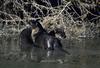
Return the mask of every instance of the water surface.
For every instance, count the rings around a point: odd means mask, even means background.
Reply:
[[[45,51],[39,51],[39,50],[36,52],[37,51],[33,52],[37,54],[38,52],[38,56],[41,56],[38,58],[42,58],[42,62],[26,61],[17,61],[19,57],[16,59],[15,59],[19,52],[20,51],[19,47],[18,36],[16,39],[16,36],[7,37],[3,36],[1,36],[0,39],[0,68],[100,68],[100,41],[99,41],[100,39],[83,39],[82,41],[72,40],[67,40],[66,42],[66,40],[62,42],[64,46],[64,50],[65,48],[69,53],[70,51],[71,55],[65,54],[57,54],[57,52],[56,50],[53,56],[52,54],[52,56],[48,58],[47,56],[47,52]],[[64,63],[59,63],[58,61],[59,59],[64,61]],[[11,56],[11,58],[8,58],[6,57]],[[42,53],[42,57],[41,55]],[[13,59],[15,60],[12,60]]]

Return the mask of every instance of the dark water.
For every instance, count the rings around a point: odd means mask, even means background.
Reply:
[[[19,49],[18,38],[16,38],[16,36],[7,37],[3,36],[1,36],[0,39],[0,68],[100,68],[100,39],[84,39],[80,41],[74,40],[67,40],[66,42],[66,40],[62,42],[64,46],[65,49],[69,52],[70,52],[71,55],[65,54],[61,55],[63,54],[58,54],[58,56],[55,51],[54,55],[51,55],[51,57],[47,58],[47,53],[43,51],[36,52],[35,50],[35,53],[38,53],[38,56],[42,56],[40,55],[43,54],[45,55],[41,57],[43,58],[42,61],[42,62],[26,61],[17,61],[19,57],[15,60],[11,60],[16,58],[14,57],[17,56],[20,51]],[[58,61],[59,59],[64,61],[63,63],[59,63]],[[12,57],[11,58],[11,59],[6,57],[10,56]],[[55,53],[56,54],[56,58],[55,55]],[[13,55],[15,56],[11,56],[11,55]]]

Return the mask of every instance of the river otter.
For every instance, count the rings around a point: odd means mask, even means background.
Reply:
[[[37,20],[36,23],[32,23],[34,24],[38,27],[36,27],[38,30],[38,32],[32,36],[36,39],[34,41],[37,47],[44,49],[51,50],[56,50],[57,49],[67,53],[68,55],[69,53],[63,49],[61,42],[58,38],[55,37],[55,32],[52,32],[48,33]]]
[[[23,56],[22,60],[23,59],[26,57],[30,57],[31,52],[33,47],[35,47],[35,44],[33,40],[32,35],[37,33],[37,31],[38,31],[36,27],[38,27],[36,25],[32,24],[30,24],[30,25],[21,31],[19,38],[20,40],[19,41],[19,45],[21,52],[21,53]],[[35,20],[32,22],[35,23]],[[29,23],[30,23],[30,22],[29,21]]]
[[[52,31],[48,33],[42,26],[38,21],[39,20],[33,20],[30,22],[33,22],[29,25],[31,26],[26,28],[20,33],[20,46],[21,52],[25,54],[25,56],[29,56],[28,57],[30,56],[32,52],[31,53],[32,48],[38,47],[36,48],[46,49],[50,51],[53,50],[60,50],[67,53],[68,55],[69,53],[62,48],[62,46],[61,42],[57,37],[56,39],[55,32],[56,31]]]

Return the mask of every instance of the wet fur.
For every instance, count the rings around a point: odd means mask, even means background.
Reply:
[[[38,33],[34,35],[35,39],[35,43],[37,47],[44,49],[53,50],[60,50],[67,53],[68,55],[69,53],[62,48],[62,46],[61,41],[57,38],[55,37],[55,33],[50,33],[46,32],[39,22],[36,23],[38,23],[37,26],[39,29]],[[42,29],[42,30],[41,31],[41,29]]]

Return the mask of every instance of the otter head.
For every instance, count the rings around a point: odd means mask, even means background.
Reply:
[[[55,36],[61,39],[67,38],[66,37],[66,36],[65,32],[63,28],[56,28],[55,31]]]
[[[49,32],[49,34],[56,37],[60,39],[65,39],[66,37],[66,35],[64,29],[60,28],[57,28]]]

